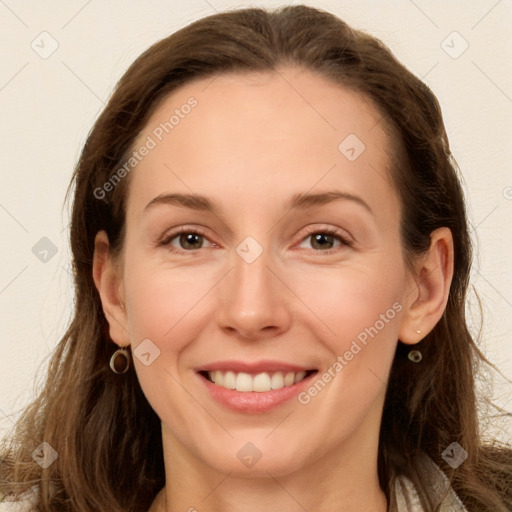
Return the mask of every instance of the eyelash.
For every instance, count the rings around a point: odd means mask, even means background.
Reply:
[[[307,232],[301,240],[301,242],[315,234],[322,234],[332,236],[340,242],[340,245],[326,250],[312,249],[315,253],[331,254],[336,253],[342,247],[352,247],[354,243],[349,239],[340,231],[333,228],[328,228],[320,229],[316,228]],[[196,234],[208,240],[207,236],[201,229],[195,228],[189,228],[185,226],[176,231],[172,232],[162,238],[157,245],[162,247],[164,246],[171,247],[170,242],[180,235],[183,234]],[[174,249],[169,249],[171,253],[176,254],[194,253],[200,249],[185,250],[172,248]]]

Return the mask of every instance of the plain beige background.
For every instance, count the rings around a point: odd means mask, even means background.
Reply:
[[[145,1],[132,2],[87,0],[35,2],[31,1],[0,0],[1,37],[0,104],[2,119],[0,136],[1,154],[0,222],[2,233],[0,279],[1,334],[0,355],[0,432],[11,427],[23,406],[34,396],[36,385],[42,382],[49,355],[64,332],[72,312],[73,294],[69,272],[68,211],[62,207],[71,172],[90,128],[126,67],[148,46],[192,21],[224,9],[251,5],[278,6],[284,2],[235,2],[227,0]],[[484,321],[481,345],[483,351],[508,377],[512,377],[512,273],[509,267],[511,259],[512,162],[512,89],[510,28],[512,24],[512,5],[508,0],[449,1],[396,0],[392,2],[370,1],[326,0],[305,3],[331,11],[357,28],[363,29],[382,39],[407,66],[431,87],[440,100],[453,152],[463,172],[473,236],[478,248],[471,279],[483,302]],[[497,403],[512,409],[512,387],[498,378],[495,396]],[[475,333],[480,322],[475,295],[471,292],[467,313]],[[500,436],[510,439],[512,432],[501,432]]]

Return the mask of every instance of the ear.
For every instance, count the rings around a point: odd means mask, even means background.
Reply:
[[[127,326],[127,318],[124,303],[124,291],[123,282],[118,270],[114,264],[109,249],[109,242],[108,237],[105,231],[99,231],[95,238],[95,247],[93,259],[93,278],[101,299],[104,314],[109,324],[109,331],[111,339],[119,346],[127,346],[131,343]]]
[[[453,238],[449,228],[443,227],[435,230],[431,235],[431,244],[428,252],[417,260],[414,265],[414,273],[411,277],[404,301],[405,305],[402,320],[399,331],[399,340],[406,344],[415,344],[422,340],[434,327],[443,315],[448,299],[453,273],[454,256],[453,251]]]

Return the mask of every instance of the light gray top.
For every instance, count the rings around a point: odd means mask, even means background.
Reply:
[[[447,478],[438,466],[427,455],[423,455],[417,458],[420,473],[423,481],[431,481],[432,485],[430,488],[431,495],[436,502],[442,498],[446,492],[446,495],[438,512],[467,512],[467,510],[451,487]],[[395,487],[398,509],[399,512],[424,512],[423,508],[416,490],[411,480],[401,475],[395,482]]]

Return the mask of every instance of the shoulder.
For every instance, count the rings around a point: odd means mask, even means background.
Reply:
[[[427,455],[422,455],[418,460],[419,469],[425,481],[429,481],[432,483],[429,490],[435,501],[441,502],[440,512],[468,512],[451,487],[447,478],[442,471]],[[401,474],[395,481],[395,488],[398,512],[423,512],[419,496],[411,480]]]
[[[30,512],[32,507],[32,503],[26,500],[21,501],[14,501],[10,502],[8,501],[4,501],[0,502],[0,512]]]
[[[7,496],[0,496],[0,512],[31,512],[36,502],[37,494],[37,487],[32,487],[29,491],[21,496],[16,500]]]

